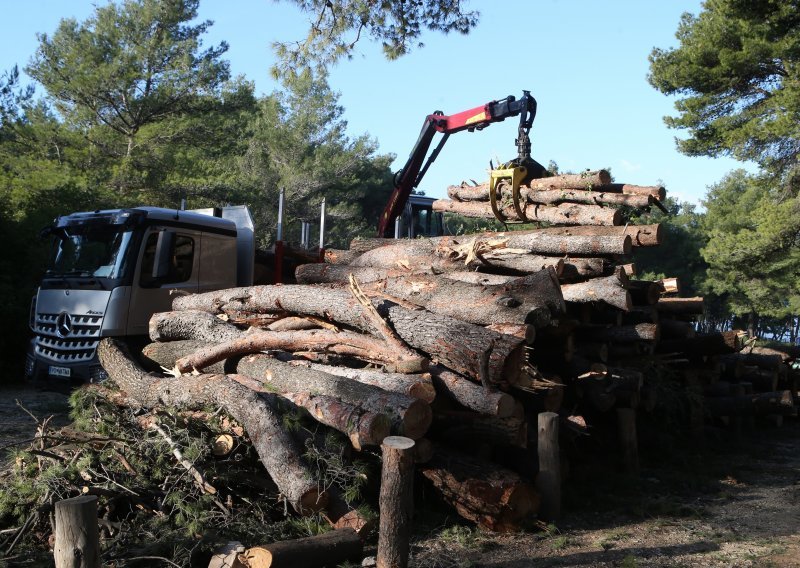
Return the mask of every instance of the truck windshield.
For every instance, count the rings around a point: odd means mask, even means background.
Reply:
[[[129,248],[133,232],[118,226],[100,225],[83,225],[74,227],[62,227],[57,230],[49,266],[45,276],[52,277],[64,277],[68,276],[122,279],[127,269]]]

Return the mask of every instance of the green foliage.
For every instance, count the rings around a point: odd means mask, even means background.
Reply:
[[[711,187],[704,204],[707,210],[701,224],[708,240],[701,252],[709,267],[706,289],[726,298],[730,309],[735,315],[756,314],[778,318],[800,314],[800,198],[776,192],[769,178],[748,175],[741,170],[733,172],[716,185]]]
[[[385,57],[391,61],[408,53],[415,47],[424,46],[419,40],[421,33],[427,30],[445,33],[454,32],[466,34],[477,25],[479,12],[463,10],[461,0],[450,1],[428,0],[413,2],[367,2],[363,0],[289,0],[312,17],[306,38],[298,42],[273,44],[280,61],[273,69],[274,76],[292,76],[299,70],[314,68],[320,70],[345,58],[351,58],[356,44],[364,34],[381,43]]]
[[[707,240],[701,229],[702,214],[698,213],[694,204],[686,202],[679,202],[673,198],[667,198],[664,203],[669,215],[657,210],[631,220],[635,224],[660,223],[664,232],[664,240],[669,250],[669,254],[664,254],[663,247],[643,247],[636,250],[635,261],[639,274],[637,278],[645,280],[653,280],[669,277],[678,277],[682,287],[682,296],[693,296],[697,294],[705,280],[707,265],[699,252]]]
[[[663,93],[680,97],[675,104],[678,115],[664,119],[669,127],[687,130],[688,138],[678,141],[679,150],[688,155],[728,155],[740,160],[752,160],[773,173],[785,175],[796,169],[800,128],[797,116],[800,111],[800,84],[798,80],[798,59],[800,55],[800,6],[796,0],[766,0],[758,3],[741,0],[706,0],[699,15],[683,14],[676,36],[681,44],[675,49],[654,49],[650,55],[650,84]]]
[[[338,103],[338,94],[331,90],[324,75],[318,78],[309,72],[285,80],[285,90],[260,101],[248,128],[248,146],[241,163],[244,184],[257,188],[262,197],[255,215],[261,245],[273,241],[277,218],[277,202],[280,188],[285,189],[284,241],[299,241],[301,219],[314,220],[318,218],[322,199],[326,199],[327,228],[326,243],[342,246],[354,236],[373,236],[377,218],[391,191],[390,156],[375,156],[377,143],[366,135],[351,140],[346,134],[347,123],[342,118],[344,110]]]

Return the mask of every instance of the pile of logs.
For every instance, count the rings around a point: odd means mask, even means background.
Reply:
[[[347,436],[355,450],[378,446],[390,434],[415,440],[414,458],[418,472],[457,513],[488,530],[516,530],[540,511],[544,517],[557,515],[558,505],[536,491],[537,478],[555,476],[537,446],[540,413],[553,413],[563,432],[586,433],[596,415],[616,410],[624,464],[632,471],[636,466],[636,416],[659,404],[651,379],[655,368],[675,370],[687,390],[697,394],[693,421],[715,416],[734,422],[743,416],[792,413],[796,388],[780,354],[744,347],[739,332],[698,335],[692,320],[703,313],[703,298],[680,298],[677,280],[639,281],[631,257],[636,248],[662,245],[660,225],[621,226],[624,208],[647,209],[665,198],[664,188],[612,184],[606,171],[538,179],[520,190],[522,203],[500,203],[507,220],[543,221],[564,226],[404,241],[354,240],[349,250],[328,250],[325,263],[301,265],[295,274],[298,284],[231,289],[175,298],[172,312],[154,315],[149,328],[152,342],[143,349],[144,367],[171,369],[171,377],[148,374],[136,357],[114,341],[103,341],[99,353],[103,365],[120,388],[143,406],[218,404],[243,426],[280,493],[299,515],[323,510],[337,528],[363,529],[365,523],[335,494],[322,488],[279,418],[287,404]],[[434,209],[481,217],[493,217],[488,186],[453,186],[447,192],[453,201],[436,201]]]

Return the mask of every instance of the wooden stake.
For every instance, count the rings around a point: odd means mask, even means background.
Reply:
[[[637,474],[639,469],[638,450],[638,443],[636,425],[636,410],[632,408],[617,408],[617,416],[619,440],[622,452],[622,456],[623,466],[626,473],[633,474]]]
[[[86,495],[60,501],[55,504],[55,535],[54,558],[56,568],[100,568],[101,564],[100,559],[99,538],[97,510],[97,497]]]
[[[413,455],[414,441],[408,438],[397,436],[391,436],[384,439],[382,446],[383,461],[379,502],[380,516],[377,558],[377,568],[406,568],[408,565],[410,529],[411,531],[413,476]]]
[[[539,471],[536,482],[536,487],[541,497],[541,504],[538,517],[550,521],[559,519],[561,511],[561,482],[559,438],[559,417],[557,413],[546,412],[538,414],[538,445]]]

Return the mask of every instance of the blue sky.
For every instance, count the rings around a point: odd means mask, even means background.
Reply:
[[[683,12],[699,13],[701,1],[613,0],[602,2],[595,0],[472,0],[467,6],[481,13],[479,26],[468,36],[427,33],[422,39],[426,46],[396,61],[386,62],[376,44],[361,40],[354,58],[331,69],[330,85],[339,92],[351,135],[369,134],[378,140],[381,152],[397,154],[396,168],[404,162],[418,135],[425,116],[436,110],[451,114],[527,90],[538,100],[538,113],[531,132],[534,158],[545,165],[552,159],[563,170],[610,168],[617,182],[647,185],[663,182],[669,195],[695,202],[703,198],[708,186],[743,164],[729,159],[690,158],[677,153],[673,139],[682,133],[667,129],[661,117],[672,113],[674,101],[660,94],[647,84],[648,56],[653,47],[674,47],[676,27]],[[231,46],[226,56],[233,72],[255,82],[258,93],[268,93],[279,87],[268,74],[275,57],[269,44],[276,40],[289,41],[303,38],[309,17],[289,3],[266,0],[200,0],[200,18],[215,20],[205,40],[207,46],[225,40]],[[430,196],[445,197],[447,186],[468,179],[486,181],[488,162],[514,158],[517,119],[511,118],[475,133],[462,132],[452,136],[420,187]],[[23,68],[37,48],[36,32],[53,33],[62,17],[84,19],[92,14],[95,2],[80,0],[30,0],[4,3],[4,22],[0,28],[0,72],[16,64]]]

